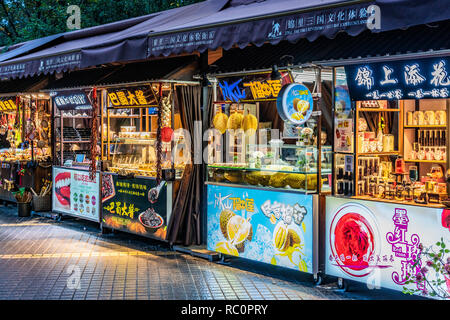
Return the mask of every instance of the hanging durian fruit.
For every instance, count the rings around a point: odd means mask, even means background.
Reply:
[[[228,120],[227,127],[230,130],[236,130],[241,129],[244,116],[241,113],[235,112],[232,114],[231,114]]]
[[[258,121],[256,117],[252,114],[247,114],[243,119],[243,125],[242,123],[243,129],[244,131],[247,136],[253,136],[256,132],[258,125]]]
[[[219,112],[214,116],[213,121],[214,128],[216,128],[222,134],[224,134],[227,128],[227,124],[229,119],[227,115],[226,114],[222,112]]]

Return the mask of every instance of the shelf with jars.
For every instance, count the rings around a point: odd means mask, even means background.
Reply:
[[[446,175],[448,167],[448,126],[448,99],[418,100],[378,101],[376,105],[385,106],[377,108],[370,108],[371,112],[365,112],[370,102],[356,101],[354,115],[355,123],[355,152],[348,154],[335,152],[335,195],[350,196],[362,199],[368,198],[383,201],[443,207],[448,197]],[[384,112],[387,110],[397,110],[398,112]]]

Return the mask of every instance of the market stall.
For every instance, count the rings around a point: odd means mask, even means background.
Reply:
[[[335,69],[335,110],[334,177],[333,196],[326,198],[326,274],[340,277],[340,285],[345,285],[344,279],[367,283],[370,287],[381,287],[438,298],[448,298],[450,291],[450,279],[447,268],[449,256],[450,234],[450,217],[448,209],[449,155],[448,149],[449,97],[450,78],[446,72],[450,61],[446,56],[422,59],[389,61],[351,65]]]
[[[223,254],[240,257],[284,267],[317,275],[319,270],[318,251],[319,246],[318,229],[320,210],[320,195],[331,191],[331,147],[327,145],[327,136],[321,131],[322,121],[320,109],[320,69],[302,69],[310,78],[294,77],[289,70],[279,70],[275,69],[267,72],[243,73],[216,76],[217,92],[212,115],[208,154],[207,209],[207,249]]]
[[[182,128],[180,116],[180,103],[177,99],[176,87],[194,85],[178,81],[166,82],[151,82],[133,86],[109,87],[105,89],[105,104],[103,121],[102,156],[104,164],[102,175],[102,228],[119,230],[161,240],[167,240],[167,229],[172,216],[172,210],[186,162],[190,156],[188,149],[181,148],[190,137],[185,137]]]
[[[54,108],[55,135],[54,140],[54,156],[52,193],[53,197],[52,204],[53,212],[98,222],[100,222],[100,169],[97,165],[100,147],[99,133],[99,126],[94,123],[100,123],[99,104],[99,99],[96,88],[74,90],[62,90],[50,92]]]
[[[51,134],[52,130],[51,119],[51,107],[48,95],[40,93],[18,93],[16,94],[1,94],[0,99],[0,156],[1,176],[0,199],[5,201],[16,202],[13,192],[23,188],[29,189],[33,195],[33,203],[35,211],[51,210],[50,197],[51,158],[52,154]]]

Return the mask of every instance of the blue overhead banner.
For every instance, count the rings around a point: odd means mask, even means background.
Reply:
[[[391,100],[414,99],[437,99],[448,98],[450,95],[450,61],[449,57],[432,58],[396,61],[377,63],[371,63],[346,66],[345,69],[351,100]]]

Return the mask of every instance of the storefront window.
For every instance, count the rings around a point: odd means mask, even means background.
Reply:
[[[312,95],[317,91],[316,70],[302,70],[301,72],[281,73],[281,83],[277,83],[266,74],[261,74],[249,81],[249,76],[244,76],[240,79],[234,78],[219,79],[220,97],[223,101],[215,101],[211,126],[216,130],[210,132],[210,144],[208,150],[208,179],[213,182],[295,190],[306,192],[319,192],[319,184],[323,191],[330,190],[331,170],[331,147],[328,143],[325,126],[318,125],[322,120],[321,113],[316,112],[319,108],[318,95]],[[248,88],[248,83],[259,83],[260,88],[278,87],[276,96],[266,94],[266,99],[249,99],[245,88]],[[236,84],[233,92],[242,97],[230,102],[230,84]],[[282,104],[286,103],[286,109],[280,109]],[[320,160],[321,167],[317,168]],[[285,91],[292,89],[292,93]]]

